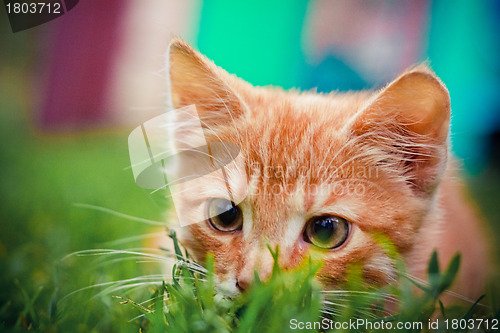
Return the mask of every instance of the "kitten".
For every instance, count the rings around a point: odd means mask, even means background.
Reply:
[[[390,282],[395,276],[394,267],[374,237],[381,233],[389,237],[406,261],[411,274],[423,278],[430,253],[437,248],[442,265],[458,251],[463,255],[460,276],[453,289],[470,298],[479,296],[484,286],[487,264],[487,248],[477,215],[466,197],[456,171],[456,164],[449,155],[450,98],[446,87],[426,65],[420,65],[405,72],[379,91],[321,94],[268,87],[255,87],[218,67],[181,40],[173,40],[168,50],[169,104],[174,109],[195,105],[207,142],[235,143],[239,149],[239,159],[224,168],[225,177],[200,178],[181,185],[174,205],[187,225],[179,229],[180,240],[196,261],[202,264],[207,253],[215,253],[217,275],[221,288],[230,294],[237,294],[251,286],[255,269],[263,280],[271,274],[273,260],[267,246],[279,246],[279,265],[286,270],[298,266],[306,257],[325,262],[316,278],[328,289],[344,281],[348,264],[363,264],[363,275],[369,283],[382,284]],[[190,135],[189,119],[196,119],[193,114],[178,112],[173,136],[179,150],[202,145],[200,139]]]

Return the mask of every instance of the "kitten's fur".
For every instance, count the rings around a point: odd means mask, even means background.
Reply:
[[[478,218],[465,198],[463,188],[454,170],[456,165],[449,156],[448,138],[450,103],[448,90],[427,66],[423,65],[408,70],[383,89],[342,94],[322,94],[255,87],[222,70],[182,41],[174,40],[168,50],[169,102],[174,109],[195,104],[210,141],[232,142],[239,145],[244,162],[238,167],[245,172],[247,182],[242,182],[238,170],[228,170],[230,187],[234,196],[246,196],[240,205],[244,215],[243,230],[231,233],[217,232],[204,221],[180,228],[181,242],[200,264],[208,253],[215,253],[217,275],[225,292],[238,293],[237,283],[243,290],[250,285],[256,269],[261,279],[269,277],[273,259],[266,245],[279,246],[281,268],[293,268],[309,255],[315,260],[325,260],[317,278],[329,289],[341,282],[350,263],[364,264],[364,275],[369,282],[383,284],[395,276],[393,264],[374,239],[375,233],[383,233],[389,237],[406,260],[411,273],[423,278],[427,262],[433,249],[438,249],[441,263],[446,263],[456,251],[462,252],[462,265],[459,278],[454,289],[465,296],[477,297],[484,285],[487,263],[486,243],[479,226]],[[352,230],[346,243],[338,249],[328,251],[320,250],[303,240],[304,225],[308,219],[321,214],[336,214],[352,222]],[[191,183],[184,193],[186,201],[177,208],[193,221],[203,221],[206,202],[210,197],[227,197],[224,183],[216,179],[212,182]],[[344,188],[361,185],[364,193],[333,193],[328,185],[338,185]],[[174,135],[188,141],[190,136],[178,128]],[[200,143],[192,142],[191,147]]]

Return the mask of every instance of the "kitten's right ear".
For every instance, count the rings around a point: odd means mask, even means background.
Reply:
[[[174,39],[170,44],[167,55],[167,66],[169,81],[168,106],[176,109],[190,105],[195,105],[199,115],[205,124],[215,125],[224,124],[238,117],[244,110],[245,106],[241,99],[231,86],[235,84],[236,79],[232,76],[217,66],[211,61],[191,48],[188,44],[179,39]]]
[[[433,191],[444,171],[447,158],[447,145],[450,116],[450,97],[446,88],[435,74],[426,65],[421,65],[404,73],[386,87],[376,94],[368,106],[359,112],[354,124],[353,129],[356,134],[363,134],[371,138],[370,142],[389,152],[391,157],[404,162],[404,170],[418,190],[428,193]]]
[[[447,141],[450,116],[450,98],[447,89],[435,74],[425,65],[420,65],[404,73],[379,92],[374,100],[365,108],[357,119],[353,129],[359,132],[363,132],[374,126],[390,122],[394,125],[399,125],[400,129],[404,129],[411,133],[422,136],[438,144],[443,144]]]

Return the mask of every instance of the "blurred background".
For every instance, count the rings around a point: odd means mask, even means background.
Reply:
[[[127,138],[130,131],[144,121],[164,112],[165,86],[164,54],[172,36],[180,36],[222,67],[255,85],[277,85],[285,88],[316,89],[322,92],[355,90],[380,87],[410,66],[426,60],[450,90],[452,104],[452,140],[454,153],[460,158],[472,197],[476,200],[495,239],[500,235],[500,67],[500,1],[399,1],[323,0],[301,1],[277,0],[270,1],[82,0],[71,11],[55,20],[28,30],[12,33],[4,6],[0,11],[0,329],[13,331],[32,328],[48,331],[137,331],[137,321],[114,320],[118,315],[130,320],[136,314],[110,297],[95,298],[95,290],[86,290],[66,297],[70,292],[93,284],[161,272],[154,264],[121,261],[112,265],[90,263],[88,258],[73,257],[61,260],[65,256],[76,251],[97,248],[139,248],[151,246],[148,234],[163,231],[111,213],[105,209],[145,219],[162,221],[168,203],[135,185],[129,165]],[[77,203],[105,208],[90,208]]]

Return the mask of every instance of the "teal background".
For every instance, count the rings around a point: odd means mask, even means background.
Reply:
[[[420,50],[420,61],[428,61],[433,69],[448,87],[452,101],[452,139],[454,152],[463,162],[469,173],[476,174],[487,165],[491,151],[497,147],[491,147],[488,136],[498,128],[500,108],[499,92],[500,88],[498,60],[500,56],[498,32],[499,4],[493,1],[433,1],[428,4],[427,23],[421,28],[427,32],[428,45]],[[364,82],[354,70],[335,64],[326,64],[318,70],[306,62],[302,45],[302,37],[308,1],[229,1],[217,0],[203,3],[196,45],[200,51],[226,70],[256,85],[275,85],[287,88],[308,89],[318,87],[322,91],[373,88],[373,84]],[[378,81],[375,86],[383,85],[385,81]]]

